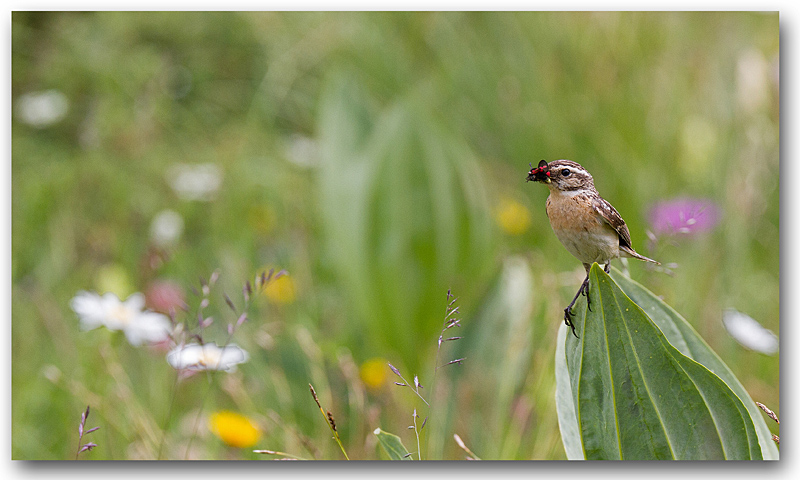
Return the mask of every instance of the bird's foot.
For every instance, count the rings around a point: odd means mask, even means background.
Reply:
[[[565,325],[571,328],[572,332],[572,334],[576,337],[574,338],[579,338],[576,333],[574,324],[571,319],[572,312],[570,311],[571,307],[572,306],[568,306],[568,307],[564,309],[564,315]]]
[[[585,296],[587,301],[587,308],[591,311],[592,311],[591,306],[591,302],[589,294],[588,275],[587,277],[582,284],[579,290],[579,294]],[[570,306],[574,305],[575,301],[574,299],[572,303]]]
[[[584,280],[575,296],[570,303],[564,310],[564,316],[565,324],[569,327],[571,327],[573,335],[577,338],[579,338],[575,332],[575,327],[572,321],[571,316],[573,315],[572,308],[576,302],[578,298],[582,295],[586,296],[587,300],[587,307],[591,311],[588,290],[589,285],[588,274],[585,280]]]

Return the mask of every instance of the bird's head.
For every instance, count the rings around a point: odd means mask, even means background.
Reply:
[[[592,176],[578,163],[568,160],[557,160],[549,163],[542,159],[536,167],[530,169],[527,177],[527,181],[534,181],[546,184],[551,190],[566,191],[573,191],[593,189],[594,188]]]

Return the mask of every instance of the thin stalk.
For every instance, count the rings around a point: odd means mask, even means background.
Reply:
[[[401,386],[406,386],[410,388],[411,385],[393,365],[390,362],[388,365],[395,374],[403,380],[403,383],[395,382],[396,385]],[[412,391],[424,402],[426,406],[430,407],[430,405],[419,392],[415,381],[415,388],[412,388]]]
[[[350,460],[340,439],[335,423],[333,416],[330,412],[325,412],[320,403],[317,395],[312,385],[309,383],[310,390],[313,397],[315,401],[318,406],[320,411],[328,426],[333,434],[334,438],[345,457],[348,461]]]
[[[194,439],[204,407],[207,399],[210,395],[214,381],[215,377],[213,374],[210,374],[209,387],[204,395],[203,395],[194,424],[186,449],[184,457],[184,460],[188,460],[191,445]]]
[[[287,459],[298,460],[307,460],[307,459],[283,452],[264,449],[260,450],[253,450],[253,453],[272,455],[287,457]]]
[[[157,460],[161,460],[161,457],[166,438],[167,428],[169,424],[171,417],[177,394],[178,385],[179,381],[179,373],[180,372],[176,371],[175,380],[173,384],[172,393],[167,415],[162,430],[162,437],[160,442],[157,456]]]
[[[458,307],[451,308],[458,298],[453,298],[453,296],[448,288],[447,295],[447,302],[443,326],[437,341],[437,353],[436,355],[434,373],[430,388],[431,402],[436,398],[435,391],[437,376],[440,365],[441,347],[444,342],[444,336],[446,331],[453,326],[459,326],[458,321],[450,318],[458,312]],[[428,415],[429,417],[432,413],[433,408],[425,402],[428,407]]]
[[[416,409],[414,409],[413,416],[413,420],[415,435],[416,435],[417,445],[418,450],[417,451],[419,460],[422,461],[422,451],[420,447],[420,437],[419,430],[417,427],[417,423],[416,421],[418,417]]]

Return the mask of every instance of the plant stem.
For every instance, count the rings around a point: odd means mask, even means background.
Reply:
[[[334,438],[345,457],[348,461],[350,460],[341,441],[335,426],[335,422],[333,420],[333,416],[328,412],[327,416],[325,411],[322,407],[317,396],[316,392],[311,384],[309,384],[310,390],[315,401],[319,408],[319,409],[329,428],[333,434]]]
[[[418,458],[421,462],[422,460],[422,451],[420,447],[420,437],[419,430],[417,427],[417,423],[416,421],[418,417],[416,409],[414,409],[413,415],[413,419],[414,429],[417,441],[417,448]]]
[[[173,384],[172,393],[167,415],[162,430],[162,437],[160,442],[157,456],[157,460],[161,460],[161,457],[166,438],[167,430],[177,395],[178,384],[179,382],[180,372],[176,370],[175,380]]]
[[[205,404],[207,399],[210,395],[214,380],[216,376],[210,373],[209,387],[205,393],[202,398],[201,403],[198,409],[198,413],[195,419],[194,424],[192,428],[191,435],[187,444],[186,451],[185,450],[184,460],[188,460],[189,456],[190,448],[195,436],[203,410]]]

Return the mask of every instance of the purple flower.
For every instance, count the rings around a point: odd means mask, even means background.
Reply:
[[[674,234],[691,235],[709,231],[715,227],[721,218],[720,208],[711,200],[685,197],[657,203],[651,209],[649,215],[651,225],[655,234]]]

